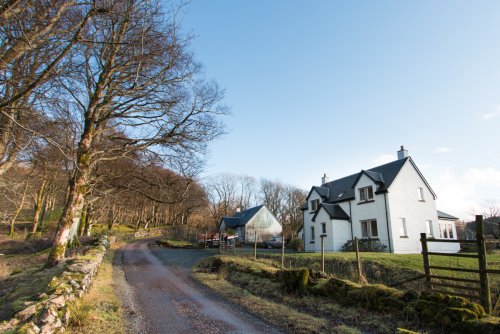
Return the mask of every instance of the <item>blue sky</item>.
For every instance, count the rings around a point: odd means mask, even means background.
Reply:
[[[404,145],[438,195],[438,209],[466,219],[488,199],[500,203],[500,1],[399,1],[191,0],[178,17],[183,32],[195,35],[191,47],[197,60],[203,64],[207,78],[214,78],[226,92],[225,102],[233,113],[225,119],[229,133],[212,144],[206,174],[229,173],[279,180],[306,189],[319,184],[323,172],[335,179],[394,160],[400,145]]]

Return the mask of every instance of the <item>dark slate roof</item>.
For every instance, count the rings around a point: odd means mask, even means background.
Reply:
[[[330,219],[345,220],[349,220],[349,216],[347,214],[338,204],[334,204],[322,203],[319,208],[316,212],[311,221],[315,221],[315,219],[321,208],[324,208],[329,215]]]
[[[307,198],[310,196],[313,191],[319,192],[317,193],[323,198],[328,198],[329,194],[329,188],[327,188],[323,186],[319,187],[317,186],[313,186],[310,191],[308,195],[307,194]]]
[[[364,173],[380,186],[376,190],[377,193],[385,192],[390,186],[405,163],[410,157],[403,159],[394,161],[368,170],[362,170],[361,172],[339,179],[327,183],[321,186],[329,189],[329,195],[326,201],[328,203],[334,203],[352,199],[355,197],[354,188],[355,184]]]
[[[443,219],[453,220],[457,220],[460,218],[458,218],[446,213],[439,210],[437,210],[437,214],[438,218]]]
[[[243,226],[245,226],[253,217],[264,205],[260,205],[240,212],[235,213],[232,217],[223,217],[221,220],[221,225],[224,221],[226,228],[233,228]]]
[[[308,202],[306,202],[301,206],[300,210],[303,211],[307,210],[308,208]]]

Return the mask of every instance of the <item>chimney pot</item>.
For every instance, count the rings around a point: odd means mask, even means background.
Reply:
[[[403,145],[401,145],[401,149],[397,153],[398,160],[401,160],[406,158],[410,155],[408,155],[408,151],[406,149],[405,150]]]
[[[329,182],[329,178],[326,174],[325,172],[324,175],[321,179],[321,185],[323,185]]]

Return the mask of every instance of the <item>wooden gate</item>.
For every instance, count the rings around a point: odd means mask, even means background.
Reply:
[[[422,252],[426,284],[427,289],[447,294],[452,294],[465,297],[474,300],[479,301],[487,313],[491,314],[491,294],[489,285],[488,274],[500,274],[500,270],[490,269],[487,268],[486,254],[486,244],[484,236],[484,224],[482,215],[476,215],[476,240],[459,240],[433,239],[428,239],[425,233],[421,233]],[[452,253],[430,252],[427,245],[432,242],[457,242],[477,245],[477,254]],[[438,256],[469,258],[476,258],[478,261],[478,269],[436,266],[431,265],[429,255]],[[479,279],[461,278],[444,275],[436,275],[431,272],[434,270],[442,270],[456,272],[475,273],[479,275]],[[453,292],[441,290],[443,288],[450,288],[454,290]],[[466,285],[456,284],[457,282],[464,283],[469,283]]]

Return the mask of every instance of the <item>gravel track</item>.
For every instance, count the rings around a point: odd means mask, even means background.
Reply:
[[[203,258],[212,254],[204,250],[188,249],[172,249],[157,247],[150,247],[151,240],[142,240],[127,245],[117,253],[115,258],[117,291],[122,300],[123,306],[128,315],[131,333],[178,333],[203,334],[234,333],[281,333],[281,332],[243,310],[237,305],[225,301],[191,278],[190,273],[193,266]]]

